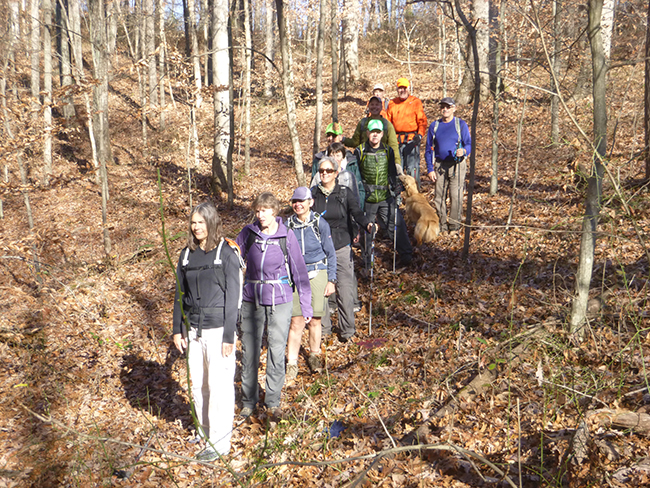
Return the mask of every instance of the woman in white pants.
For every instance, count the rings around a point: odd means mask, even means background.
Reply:
[[[202,203],[193,209],[190,218],[187,248],[182,250],[177,269],[178,280],[173,319],[173,341],[179,351],[187,351],[195,420],[199,434],[207,442],[207,446],[196,456],[199,460],[212,461],[229,453],[234,416],[235,398],[234,386],[236,325],[242,287],[240,260],[234,242],[224,240],[221,219],[213,203]]]

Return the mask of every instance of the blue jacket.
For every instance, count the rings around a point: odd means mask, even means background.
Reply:
[[[458,146],[458,136],[455,125],[455,121],[453,118],[452,121],[445,123],[438,119],[438,128],[434,136],[435,121],[430,125],[427,133],[427,137],[425,153],[425,159],[427,166],[427,172],[430,173],[434,170],[434,156],[436,161],[442,161],[448,163],[453,163],[456,150]],[[459,122],[461,137],[461,143],[460,147],[465,148],[468,157],[472,150],[472,144],[471,137],[467,123],[459,118]]]
[[[294,214],[288,219],[286,224],[295,234],[301,249],[306,265],[308,272],[319,270],[327,269],[328,281],[336,282],[336,255],[329,224],[320,215],[310,211],[307,221],[303,222]],[[318,225],[318,237],[314,229],[314,225]]]
[[[289,232],[280,217],[275,217],[279,227],[275,235],[270,236],[261,232],[258,221],[244,227],[236,239],[246,264],[246,271],[243,295],[243,301],[254,302],[259,305],[270,306],[287,303],[293,301],[293,290],[289,280],[289,273],[298,293],[302,311],[304,317],[313,317],[313,311],[311,305],[311,291],[308,274],[299,244],[293,232]],[[285,264],[285,257],[278,240],[282,237],[286,238],[287,260]],[[251,232],[255,235],[255,242],[247,249],[248,237]]]

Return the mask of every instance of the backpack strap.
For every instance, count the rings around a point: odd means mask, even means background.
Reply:
[[[256,243],[268,245],[278,245],[281,249],[284,257],[286,272],[287,270],[287,278],[278,280],[247,280],[248,283],[277,284],[280,283],[287,283],[293,287],[293,283],[291,276],[290,267],[288,261],[288,252],[286,240],[286,236],[283,236],[276,239],[265,239],[267,240],[258,239],[254,233],[249,231],[246,244],[246,253],[248,256],[248,252],[253,244]]]

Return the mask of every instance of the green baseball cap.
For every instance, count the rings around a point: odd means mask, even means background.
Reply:
[[[367,129],[369,132],[374,131],[383,131],[383,124],[381,120],[375,120],[370,120],[368,123]]]
[[[326,128],[326,134],[332,133],[330,134],[340,135],[343,133],[342,128],[340,123],[330,123]]]

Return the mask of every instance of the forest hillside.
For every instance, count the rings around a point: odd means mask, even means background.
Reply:
[[[587,7],[571,11],[562,34],[558,140],[552,139],[552,83],[533,11],[514,1],[509,7],[510,63],[495,92],[458,104],[457,115],[470,123],[477,104],[468,255],[463,254],[463,236],[440,235],[434,242],[415,246],[413,264],[394,273],[392,241],[378,234],[374,275],[358,277],[362,309],[356,315],[357,333],[352,341],[324,340],[325,372],[313,376],[302,358],[298,378],[282,390],[287,418],[277,422],[263,414],[235,422],[230,456],[212,463],[197,463],[185,360],[173,347],[171,336],[176,260],[186,241],[190,206],[209,199],[216,204],[231,238],[252,220],[251,203],[260,192],[271,191],[287,204],[297,183],[280,75],[271,75],[271,96],[265,94],[264,59],[256,54],[252,74],[249,173],[245,169],[245,99],[241,51],[233,49],[232,205],[226,191],[214,193],[215,86],[205,83],[198,99],[180,21],[169,22],[165,106],[152,108],[141,96],[147,62],[136,63],[121,23],[110,63],[107,100],[111,157],[103,168],[94,164],[93,125],[93,59],[88,28],[82,21],[83,80],[74,85],[73,116],[67,118],[57,74],[53,90],[51,150],[48,145],[43,94],[34,110],[29,49],[4,44],[0,199],[0,487],[104,486],[185,487],[232,486],[454,486],[642,486],[650,483],[650,395],[647,375],[650,364],[649,264],[650,206],[643,157],[644,69],[644,2],[618,2],[607,84],[607,158],[584,335],[571,333],[569,324],[576,283],[588,181],[594,157],[590,51],[585,34]],[[359,42],[358,76],[344,75],[338,87],[338,120],[350,136],[376,83],[383,83],[392,98],[398,77],[409,78],[430,122],[439,117],[438,100],[459,93],[465,66],[454,53],[466,54],[463,30],[431,5],[397,5],[403,23],[378,29],[365,9]],[[299,28],[310,15],[292,10],[291,22],[297,127],[306,174],[310,174],[316,103],[314,38]],[[324,107],[320,149],[325,148],[325,125],[332,120],[332,63],[328,44],[323,67]],[[438,43],[446,19],[450,61],[444,84]],[[547,33],[553,23],[549,2],[533,2]],[[257,53],[263,49],[262,10],[255,11],[258,23],[252,33]],[[433,203],[433,183],[422,177],[422,192]],[[234,23],[235,43],[244,43],[243,24]],[[1,8],[9,20],[17,1]],[[52,153],[51,171],[42,163],[48,150]],[[498,123],[494,123],[495,95],[499,101]],[[492,162],[494,127],[497,167]],[[372,301],[372,334],[367,328]],[[237,372],[237,411],[241,407]],[[355,266],[362,267],[358,248]]]

